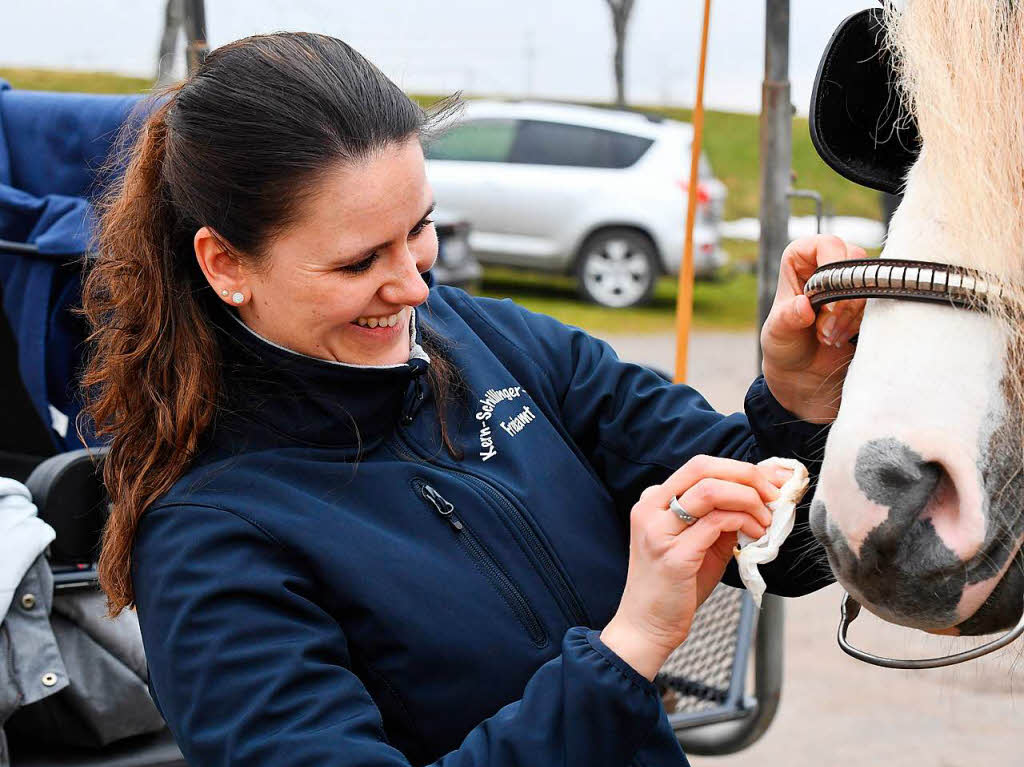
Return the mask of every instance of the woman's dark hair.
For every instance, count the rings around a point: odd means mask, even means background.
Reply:
[[[297,220],[322,174],[392,145],[420,137],[458,102],[453,98],[429,116],[367,60],[340,40],[316,34],[285,33],[244,38],[213,51],[199,70],[182,83],[155,96],[147,116],[124,143],[132,145],[124,171],[101,200],[96,259],[83,285],[83,311],[91,325],[91,354],[82,380],[88,400],[86,412],[97,434],[111,440],[103,471],[112,506],[99,561],[100,582],[107,594],[111,615],[134,603],[130,555],[140,516],[185,473],[215,412],[222,391],[218,344],[206,310],[210,289],[198,267],[191,242],[197,229],[209,225],[235,255],[258,265],[270,240]],[[454,452],[445,427],[443,405],[456,375],[434,336],[427,334],[432,362],[428,373],[438,401],[443,441]]]

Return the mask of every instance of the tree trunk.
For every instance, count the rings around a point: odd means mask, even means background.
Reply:
[[[166,0],[164,29],[160,42],[157,63],[156,83],[158,87],[169,84],[173,79],[173,74],[177,43],[183,29],[184,21],[184,0]]]
[[[615,48],[613,62],[616,90],[616,104],[621,107],[626,107],[625,80],[625,53],[628,24],[635,0],[606,0],[612,15],[612,19],[615,42]]]

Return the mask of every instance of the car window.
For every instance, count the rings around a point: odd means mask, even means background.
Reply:
[[[653,143],[651,139],[617,132],[574,125],[541,121],[525,120],[520,123],[515,143],[512,148],[509,160],[516,163],[602,168],[625,168],[634,164]]]
[[[425,153],[428,159],[488,162],[506,162],[516,134],[516,121],[503,119],[479,119],[465,122],[454,127],[429,144]]]

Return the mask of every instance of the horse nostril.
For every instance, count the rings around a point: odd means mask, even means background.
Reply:
[[[855,477],[862,492],[872,501],[890,509],[890,519],[895,522],[910,523],[925,509],[944,474],[944,470],[940,463],[926,461],[904,444],[892,438],[869,441],[859,449],[855,467]]]
[[[879,486],[901,492],[915,492],[915,488],[933,486],[937,481],[937,476],[941,468],[937,463],[907,463],[896,465],[881,465],[877,467],[875,478]]]

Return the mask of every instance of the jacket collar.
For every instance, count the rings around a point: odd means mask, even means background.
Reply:
[[[423,378],[430,359],[418,341],[419,335],[415,310],[410,319],[410,361],[388,366],[360,366],[312,357],[273,343],[247,327],[232,309],[222,309],[215,322],[222,355],[223,398],[211,436],[216,452],[247,450],[276,446],[342,447],[364,452],[388,436],[402,417],[411,418],[424,399],[425,385]]]

